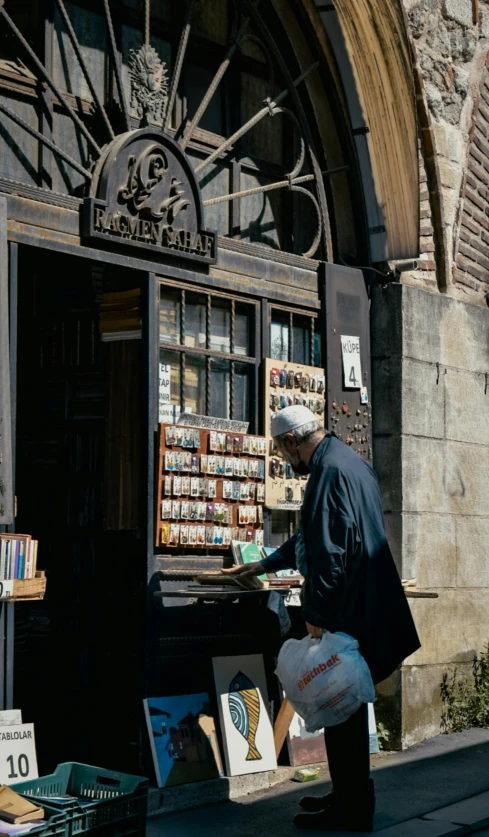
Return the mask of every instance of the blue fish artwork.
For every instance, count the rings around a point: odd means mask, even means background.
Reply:
[[[232,721],[235,727],[248,743],[249,747],[246,761],[262,759],[255,742],[260,714],[260,699],[258,691],[252,682],[243,672],[239,671],[232,680],[229,689],[229,707]]]

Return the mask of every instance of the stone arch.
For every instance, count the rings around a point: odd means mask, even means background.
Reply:
[[[317,0],[302,0],[325,51],[336,66],[343,86],[345,101],[356,147],[366,208],[372,261],[414,257],[419,255],[419,177],[417,121],[412,59],[404,11],[400,0],[359,0],[353,4],[347,0],[335,0],[326,4]]]

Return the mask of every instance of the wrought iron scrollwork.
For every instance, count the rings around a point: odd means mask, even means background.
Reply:
[[[302,255],[309,257],[315,255],[322,241],[328,257],[331,252],[328,213],[323,178],[347,167],[322,172],[317,161],[310,132],[298,88],[319,65],[313,64],[292,80],[285,60],[258,10],[259,0],[234,0],[239,12],[224,56],[192,120],[181,125],[175,137],[184,151],[188,147],[203,116],[234,57],[247,41],[257,44],[263,53],[268,67],[269,82],[273,86],[274,68],[285,82],[284,89],[276,96],[266,99],[254,115],[194,168],[198,174],[227,153],[235,151],[237,141],[264,119],[281,115],[292,121],[299,141],[298,157],[291,171],[281,179],[255,188],[237,191],[203,201],[204,206],[283,188],[299,194],[312,202],[317,216],[317,227],[311,247]],[[131,83],[130,104],[145,125],[154,124],[161,125],[163,131],[170,131],[171,120],[191,31],[193,11],[198,0],[188,0],[185,21],[170,80],[167,66],[150,44],[151,0],[144,0],[143,45],[128,56]],[[174,218],[188,203],[178,182],[169,182],[166,197],[162,201],[156,186],[168,174],[165,160],[149,149],[143,157],[133,161],[126,183],[121,186],[121,198],[154,218]],[[95,159],[102,157],[102,150],[84,120],[84,114],[60,88],[5,10],[5,0],[0,0],[0,19],[21,45],[36,76],[50,87],[60,106],[69,116],[88,144],[91,153]],[[136,126],[129,111],[128,97],[124,88],[120,56],[112,14],[116,0],[98,0],[104,15],[108,38],[108,46],[120,110],[118,117],[120,130],[130,131]],[[101,99],[80,46],[64,0],[56,1],[78,63],[91,92],[94,107],[111,141],[117,133],[110,119],[110,110]],[[0,110],[73,168],[90,181],[92,160],[84,166],[53,141],[52,135],[29,124],[4,103],[0,101]],[[307,158],[311,173],[301,174]],[[287,109],[281,104],[286,97],[291,105]],[[312,188],[304,188],[307,182]]]

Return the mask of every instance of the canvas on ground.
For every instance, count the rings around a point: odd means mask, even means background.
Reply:
[[[204,693],[179,696],[148,698],[144,699],[144,705],[158,788],[216,778],[223,773],[216,736],[215,725],[210,711],[208,694]]]
[[[295,712],[289,728],[287,740],[290,762],[293,767],[323,762],[327,761],[327,757],[323,730],[312,733],[308,733],[305,727],[305,723],[301,717]]]
[[[213,664],[227,772],[231,776],[267,771],[277,767],[272,726],[269,715],[268,700],[264,665],[262,655],[245,655],[213,658]]]

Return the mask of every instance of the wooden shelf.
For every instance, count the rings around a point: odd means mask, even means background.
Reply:
[[[0,601],[13,602],[32,600],[40,600],[44,599],[46,588],[46,577],[44,571],[37,571],[34,579],[13,579],[13,591],[11,595],[5,596],[0,596]]]

